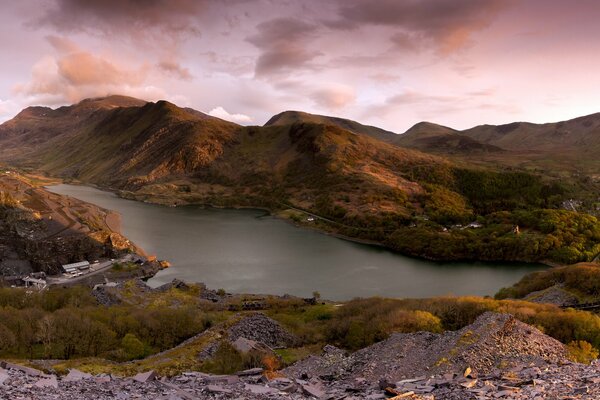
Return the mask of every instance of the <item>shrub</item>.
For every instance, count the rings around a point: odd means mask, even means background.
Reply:
[[[576,362],[588,364],[592,361],[598,358],[599,352],[589,343],[580,339],[579,341],[573,341],[568,344],[567,348],[569,352],[571,359]]]

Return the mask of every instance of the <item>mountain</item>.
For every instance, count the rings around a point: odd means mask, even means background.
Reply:
[[[354,133],[366,135],[382,141],[391,143],[395,141],[398,135],[393,132],[372,126],[364,125],[352,120],[336,117],[326,116],[313,114],[297,111],[286,111],[272,117],[264,126],[288,125],[299,122],[333,125]]]
[[[549,259],[560,262],[589,261],[594,255],[598,226],[594,217],[578,213],[566,214],[557,209],[564,200],[574,197],[572,189],[552,175],[533,174],[494,163],[479,167],[471,163],[488,154],[510,159],[499,149],[442,126],[426,123],[413,127],[404,137],[348,120],[287,111],[274,117],[264,126],[244,127],[164,101],[146,102],[119,96],[88,100],[55,110],[37,107],[26,109],[12,120],[0,125],[0,160],[10,165],[36,170],[50,175],[120,190],[123,197],[168,205],[203,204],[231,207],[245,206],[266,207],[300,224],[311,223],[321,229],[347,236],[376,242],[412,256],[447,260],[470,259],[536,261]],[[459,151],[467,157],[451,159],[388,143],[397,140],[443,155]],[[461,229],[476,219],[481,230]],[[526,235],[520,236],[511,230],[517,224]],[[434,151],[433,145],[444,147],[445,151]]]
[[[5,150],[0,156],[4,161],[41,170],[53,175],[135,191],[152,184],[154,193],[168,188],[167,182],[182,180],[195,188],[190,196],[204,199],[216,189],[222,198],[242,197],[235,192],[244,187],[248,196],[263,196],[276,187],[285,199],[292,199],[295,204],[311,208],[319,201],[334,207],[341,201],[356,214],[393,211],[406,215],[410,214],[407,201],[398,202],[397,196],[410,197],[423,191],[422,187],[406,174],[414,168],[447,169],[447,161],[411,150],[398,148],[364,135],[341,128],[337,125],[291,121],[283,123],[291,115],[285,113],[264,127],[244,127],[163,101],[127,106],[106,107],[110,99],[94,99],[56,110],[25,111],[0,127],[0,142]],[[338,197],[343,192],[348,201],[328,197],[330,192]],[[355,122],[355,130],[368,128]],[[379,198],[366,201],[376,191]]]
[[[524,122],[518,122],[501,125],[482,125],[460,132],[464,135],[487,144],[498,146],[510,150],[533,150],[543,152],[563,152],[567,150],[574,151],[590,155],[600,150],[600,113],[590,115],[556,123],[537,124]]]
[[[134,177],[144,176],[151,180],[170,174],[191,172],[200,165],[208,163],[221,153],[224,142],[232,139],[232,133],[238,129],[238,125],[188,109],[183,109],[165,101],[154,103],[118,96],[113,96],[106,98],[84,100],[75,105],[54,110],[36,107],[26,109],[10,121],[0,126],[0,142],[5,150],[2,155],[20,164],[42,169],[46,172],[101,183],[122,182]]]
[[[454,129],[428,122],[421,122],[416,124],[392,142],[399,146],[413,148],[423,151],[428,152],[452,154],[455,153],[462,154],[503,152],[503,150],[497,146],[484,143],[465,135]]]

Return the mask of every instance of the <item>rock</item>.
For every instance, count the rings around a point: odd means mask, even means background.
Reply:
[[[266,386],[250,384],[245,384],[243,388],[253,394],[275,394],[279,392],[278,390]]]
[[[212,393],[223,394],[231,394],[233,393],[232,390],[219,386],[215,385],[208,385],[207,390]]]
[[[41,379],[37,381],[34,385],[35,387],[42,388],[50,387],[53,388],[58,388],[58,381],[56,377],[57,376],[51,375],[50,377]]]
[[[264,371],[264,369],[262,368],[253,368],[246,370],[237,372],[236,375],[239,376],[248,376],[261,375]]]
[[[461,386],[465,388],[470,388],[474,387],[477,383],[477,379],[472,379],[474,380],[469,380],[465,382],[460,383]]]
[[[107,383],[112,381],[112,379],[110,375],[104,374],[100,374],[98,375],[93,377],[93,380],[97,383]]]
[[[229,339],[233,344],[238,338],[242,337],[248,340],[259,342],[273,349],[291,347],[300,341],[291,334],[276,321],[261,313],[254,313],[243,318],[228,329],[228,335]]]
[[[561,284],[557,284],[546,289],[529,293],[523,300],[538,303],[554,304],[559,306],[566,307],[575,305],[579,303],[579,301],[576,296],[566,291]]]
[[[176,278],[174,278],[171,282],[167,283],[164,284],[155,288],[156,291],[161,292],[165,292],[170,290],[171,289],[189,290],[189,285],[185,282]]]
[[[0,369],[0,385],[4,384],[10,377],[6,371],[2,369]]]
[[[86,379],[92,378],[92,375],[87,373],[82,372],[76,369],[71,369],[67,375],[62,379],[65,382],[76,382],[81,380]]]
[[[467,367],[471,369],[468,375],[474,377],[491,373],[496,365],[504,362],[509,367],[515,365],[544,365],[548,363],[559,363],[567,361],[568,354],[564,345],[536,329],[517,320],[510,315],[485,312],[474,323],[457,331],[450,331],[440,334],[425,332],[392,334],[389,338],[347,356],[339,355],[333,357],[327,354],[317,357],[309,357],[285,369],[284,373],[288,376],[299,376],[303,373],[309,373],[313,376],[331,376],[337,379],[362,377],[370,381],[377,381],[383,377],[391,381],[397,381],[408,376],[416,376],[426,371],[428,375],[435,374],[453,373],[458,370],[465,372]]]
[[[314,384],[303,384],[301,386],[303,393],[304,393],[309,396],[319,399],[325,396],[325,393],[321,387]]]
[[[271,351],[264,345],[262,345],[257,342],[253,340],[247,339],[244,337],[238,337],[235,341],[231,343],[234,348],[241,353],[245,354],[251,351]]]
[[[30,376],[39,377],[47,377],[48,375],[39,370],[32,368],[15,364],[10,363],[2,361],[1,363],[0,361],[0,367],[6,369],[12,369],[21,371]]]
[[[240,378],[236,375],[213,375],[215,376],[210,376],[205,379],[207,382],[214,383],[227,384],[229,385],[234,384],[240,381]]]
[[[135,381],[143,383],[154,380],[156,377],[156,373],[153,371],[150,371],[146,372],[140,373],[131,378]]]

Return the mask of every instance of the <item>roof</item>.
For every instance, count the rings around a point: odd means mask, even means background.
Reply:
[[[66,270],[71,269],[77,269],[81,267],[85,267],[90,265],[91,264],[87,261],[82,261],[80,262],[62,265],[62,268]]]

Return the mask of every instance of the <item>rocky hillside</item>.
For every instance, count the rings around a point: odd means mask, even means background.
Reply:
[[[143,399],[213,399],[241,398],[246,399],[383,399],[387,397],[407,399],[508,399],[559,398],[595,398],[600,395],[600,364],[594,362],[590,365],[572,363],[567,358],[564,346],[530,326],[520,323],[509,315],[486,313],[471,325],[460,330],[439,335],[420,333],[394,335],[387,340],[349,355],[331,346],[326,346],[322,356],[313,356],[279,372],[268,371],[261,368],[240,371],[231,375],[214,375],[197,372],[189,372],[169,377],[159,377],[151,370],[126,378],[106,374],[94,375],[72,369],[67,375],[61,376],[9,363],[0,364],[0,382],[3,394],[11,398],[52,399],[107,399],[131,397]],[[255,339],[266,332],[260,328],[254,331],[245,329],[240,331],[253,334]]]
[[[112,258],[126,252],[139,250],[119,233],[119,218],[116,214],[85,202],[51,193],[33,184],[24,177],[13,172],[0,173],[0,276],[18,276],[40,271],[53,274],[61,271],[61,264],[96,259],[103,257]]]

